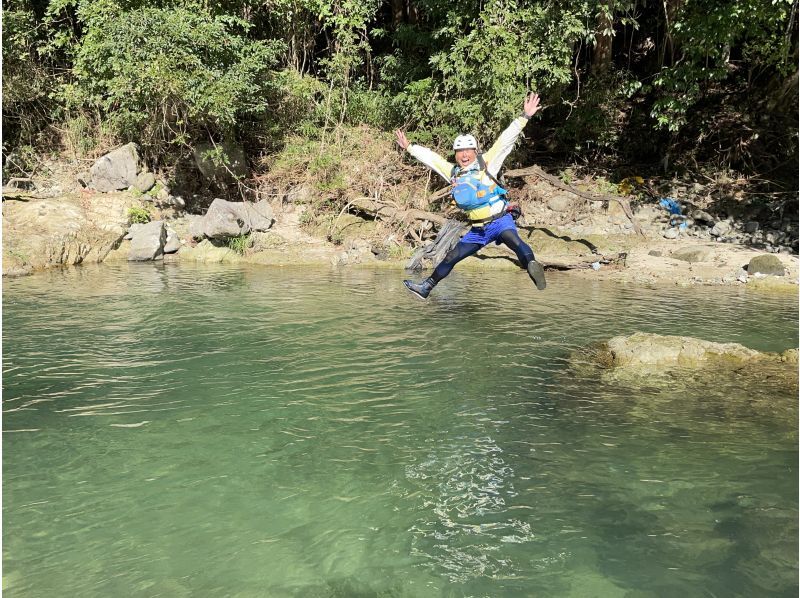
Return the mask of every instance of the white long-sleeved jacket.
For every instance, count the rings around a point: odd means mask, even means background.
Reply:
[[[527,118],[520,116],[513,120],[509,126],[498,138],[489,150],[483,153],[488,171],[496,177],[504,161],[510,153],[518,137],[528,122]],[[410,144],[407,149],[412,156],[442,176],[446,181],[450,182],[452,170],[455,164],[448,161],[437,153],[425,147],[415,144]],[[470,170],[474,162],[465,168]]]
[[[527,117],[519,116],[504,130],[489,150],[482,154],[486,164],[486,171],[496,178],[504,161],[510,153],[515,143],[528,121]],[[451,182],[451,175],[456,165],[448,161],[437,153],[420,145],[410,144],[407,149],[411,155],[444,178],[447,182]],[[472,220],[480,220],[494,215],[505,209],[505,202],[499,200],[488,206],[467,212],[468,217]],[[488,186],[492,184],[490,177],[485,173],[482,178],[482,182]],[[466,166],[465,170],[475,169],[477,160]]]

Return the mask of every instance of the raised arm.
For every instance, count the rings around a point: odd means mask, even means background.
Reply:
[[[403,149],[409,152],[412,156],[443,177],[445,181],[450,182],[451,171],[454,165],[435,152],[425,147],[409,143],[403,131],[399,129],[395,131],[398,145]]]
[[[507,129],[499,136],[497,140],[488,151],[483,154],[487,165],[487,169],[493,177],[497,175],[504,161],[510,153],[513,148],[515,143],[528,121],[540,108],[540,99],[537,93],[532,93],[527,96],[525,100],[522,114],[513,120]]]

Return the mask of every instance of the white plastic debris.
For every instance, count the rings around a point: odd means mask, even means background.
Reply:
[[[599,270],[601,266],[600,262],[595,262],[591,264],[591,267],[595,270]]]

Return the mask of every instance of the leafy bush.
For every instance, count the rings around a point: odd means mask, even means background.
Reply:
[[[143,224],[151,221],[151,216],[148,210],[142,207],[137,206],[133,206],[128,209],[128,220],[129,224]]]
[[[126,139],[136,139],[140,144],[162,150],[168,143],[188,143],[201,135],[233,133],[241,114],[261,114],[267,108],[263,99],[271,85],[270,68],[277,60],[282,44],[276,41],[252,41],[244,35],[250,25],[241,19],[230,16],[213,16],[198,8],[138,8],[126,11],[113,0],[86,0],[78,3],[77,13],[87,31],[75,47],[74,70],[75,80],[64,87],[63,96],[70,108],[94,109],[103,115],[113,130]]]

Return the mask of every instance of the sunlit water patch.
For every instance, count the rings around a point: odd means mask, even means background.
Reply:
[[[795,596],[797,592],[797,398],[777,383],[683,378],[633,387],[575,373],[567,361],[574,350],[610,336],[638,331],[689,335],[773,352],[797,346],[797,301],[725,288],[651,289],[598,284],[551,274],[547,291],[537,292],[523,273],[456,271],[423,303],[406,293],[398,271],[197,267],[137,264],[76,268],[3,282],[3,584],[12,596],[659,596]]]

